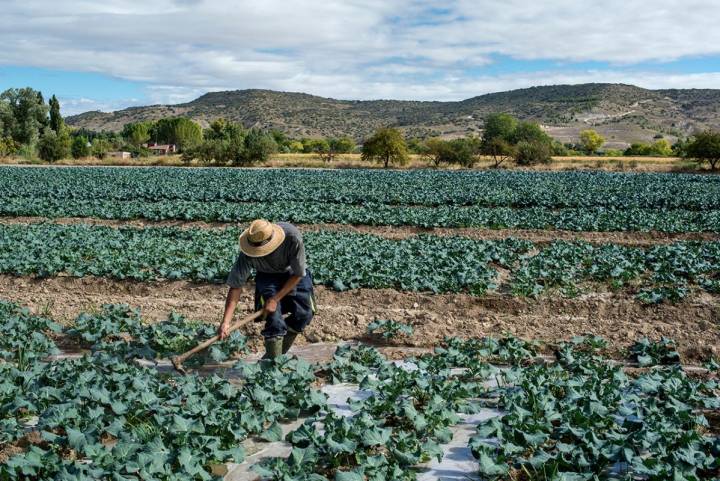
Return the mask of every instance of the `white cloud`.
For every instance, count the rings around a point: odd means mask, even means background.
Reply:
[[[125,108],[132,106],[146,105],[146,101],[134,98],[127,98],[112,100],[98,100],[84,97],[76,98],[70,98],[60,97],[59,99],[64,117],[90,111],[99,111],[108,112]]]
[[[672,61],[686,56],[720,55],[720,29],[716,28],[717,0],[607,0],[603,2],[572,0],[448,0],[436,3],[420,0],[359,0],[318,2],[310,0],[154,0],[4,0],[0,24],[0,64],[32,66],[94,72],[145,83],[151,102],[185,102],[208,90],[263,88],[298,91],[342,98],[376,98],[459,99],[493,91],[543,84],[588,81],[617,81],[649,87],[711,87],[719,85],[717,73],[660,75],[632,65],[649,61]],[[482,75],[483,69],[498,55],[521,59],[569,62],[568,68],[509,75]],[[573,71],[572,63],[582,61],[610,62],[611,70]],[[97,106],[111,108],[114,103],[103,102]]]

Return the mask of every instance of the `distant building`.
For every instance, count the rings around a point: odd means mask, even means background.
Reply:
[[[163,144],[151,143],[146,146],[148,150],[150,150],[153,155],[167,155],[172,154],[177,152],[176,144]]]
[[[107,152],[106,156],[111,158],[126,159],[130,159],[132,156],[130,152],[122,151],[113,151],[111,152]]]

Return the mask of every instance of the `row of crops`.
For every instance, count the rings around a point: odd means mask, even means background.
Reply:
[[[164,200],[252,202],[293,201],[352,204],[373,203],[434,206],[457,205],[564,208],[569,207],[596,207],[707,210],[720,209],[720,178],[711,175],[633,174],[594,172],[532,172],[498,171],[468,172],[422,171],[254,169],[111,168],[38,168],[4,167],[0,179],[0,190],[4,199],[12,197],[66,199],[101,199],[121,201],[133,200],[160,201]]]
[[[477,460],[476,471],[483,479],[572,480],[711,480],[720,475],[720,389],[717,363],[710,362],[708,375],[690,377],[682,368],[671,343],[636,342],[630,354],[647,368],[630,376],[620,365],[600,356],[606,344],[597,337],[575,338],[556,347],[556,363],[538,363],[534,344],[515,338],[448,339],[432,353],[408,360],[404,366],[389,361],[371,346],[340,346],[329,364],[311,365],[298,359],[285,357],[257,364],[238,363],[231,369],[241,380],[233,383],[217,376],[173,376],[135,363],[138,358],[155,359],[180,351],[204,326],[174,316],[162,323],[147,326],[128,306],[105,306],[101,312],[84,314],[66,328],[10,303],[0,302],[0,452],[0,480],[217,480],[216,468],[226,462],[241,462],[247,457],[243,442],[250,438],[291,443],[290,457],[266,459],[252,468],[265,481],[413,481],[427,460],[444,457],[443,445],[453,437],[452,427],[468,414],[490,409],[496,415],[480,423],[468,446]],[[352,413],[343,416],[333,410],[319,386],[337,382],[356,383],[365,395],[350,403]],[[48,360],[60,339],[93,350],[81,358]],[[238,334],[210,355],[222,358],[244,346],[244,340]],[[280,424],[300,418],[305,420],[285,437]]]
[[[398,206],[374,203],[354,204],[284,201],[253,202],[166,200],[162,201],[17,197],[7,197],[0,206],[0,217],[34,216],[50,218],[67,217],[89,217],[124,220],[134,219],[221,222],[248,222],[257,218],[292,222],[297,224],[336,223],[356,225],[376,225],[434,227],[470,227],[500,229],[553,229],[577,231],[655,231],[675,233],[690,232],[720,232],[720,210],[650,209],[645,208],[601,207],[567,208],[532,207],[518,208],[508,207],[448,206]]]
[[[470,238],[423,235],[397,241],[367,234],[320,231],[304,235],[309,262],[316,282],[340,290],[360,288],[393,288],[406,291],[463,292],[479,295],[498,287],[498,267],[510,272],[506,288],[515,295],[536,296],[550,289],[571,297],[598,283],[613,289],[627,289],[649,303],[682,299],[693,289],[699,288],[711,293],[720,293],[720,242],[679,242],[646,248],[559,241],[544,245],[512,238],[501,240],[474,240]],[[133,280],[182,279],[200,282],[222,283],[236,255],[239,229],[121,228],[81,225],[32,224],[0,226],[0,272],[19,276],[30,275],[41,277],[68,275],[77,277],[96,276]]]

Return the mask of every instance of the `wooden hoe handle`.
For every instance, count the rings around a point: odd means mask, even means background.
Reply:
[[[181,365],[185,360],[196,353],[209,347],[220,339],[220,335],[215,335],[188,351],[178,356],[174,357],[172,361],[175,366]],[[250,315],[249,315],[230,326],[228,330],[228,335],[244,325],[258,318],[263,314],[263,310],[260,310]]]

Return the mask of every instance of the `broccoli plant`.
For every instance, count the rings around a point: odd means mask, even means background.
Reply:
[[[367,326],[367,333],[381,336],[385,340],[390,340],[395,339],[400,336],[411,336],[414,331],[412,326],[407,324],[401,323],[391,320],[376,320]]]
[[[631,359],[637,362],[643,367],[661,365],[680,364],[680,357],[673,340],[663,337],[658,341],[653,341],[647,338],[643,338],[635,342],[629,349]]]

